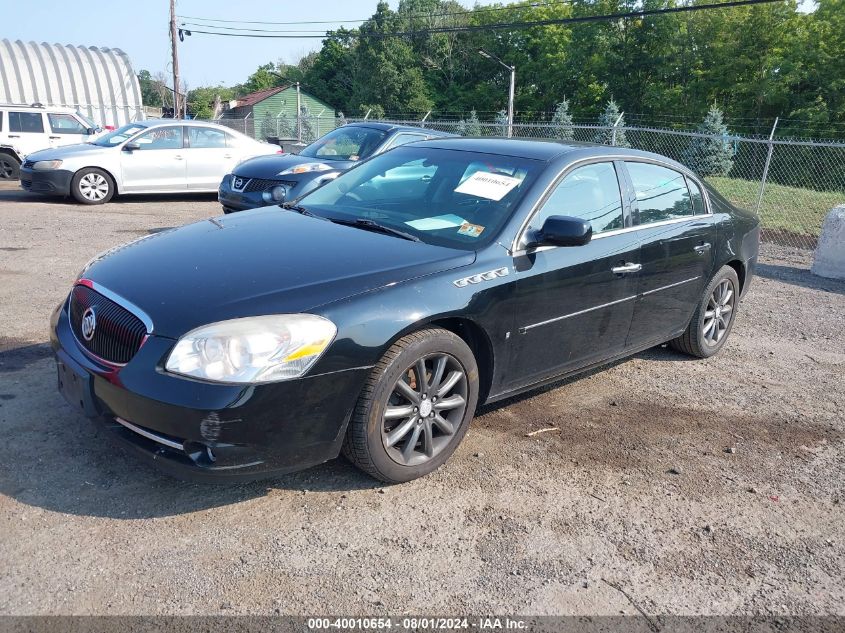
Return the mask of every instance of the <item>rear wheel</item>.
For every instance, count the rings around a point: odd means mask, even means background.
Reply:
[[[466,343],[453,333],[437,328],[429,328],[403,337],[392,346],[373,370],[366,383],[351,419],[344,446],[344,453],[356,466],[376,478],[389,483],[405,482],[428,474],[444,463],[456,449],[466,432],[474,413],[478,398],[479,384],[476,360]]]
[[[705,358],[715,355],[724,345],[733,325],[739,297],[739,282],[735,269],[726,265],[719,270],[708,285],[702,299],[685,332],[679,337],[669,342],[676,350],[701,358]]]
[[[71,182],[71,193],[76,200],[83,204],[94,205],[106,203],[113,197],[115,186],[113,181],[109,174],[102,170],[95,168],[86,168],[77,172],[74,176]]]
[[[0,155],[0,180],[18,180],[20,175],[20,162],[13,155],[3,152]]]

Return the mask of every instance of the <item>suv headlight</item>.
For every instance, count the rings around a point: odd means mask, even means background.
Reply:
[[[320,316],[308,314],[290,314],[251,317],[228,320],[200,327],[181,337],[167,359],[165,367],[168,372],[210,381],[226,383],[261,383],[299,378],[317,361],[335,337],[337,329],[332,322]]]
[[[313,162],[311,163],[303,163],[286,169],[278,173],[279,176],[312,172],[317,172],[328,171],[333,168],[325,163]]]
[[[48,160],[44,161],[38,161],[33,164],[32,169],[35,170],[49,170],[58,169],[62,165],[63,161],[61,160]]]

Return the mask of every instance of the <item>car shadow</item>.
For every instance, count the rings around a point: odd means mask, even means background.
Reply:
[[[272,494],[275,489],[324,492],[379,488],[383,485],[363,474],[342,458],[294,474],[256,482],[233,484],[195,484],[174,479],[147,465],[115,442],[108,431],[80,415],[64,402],[57,390],[52,352],[48,344],[17,344],[13,340],[0,338],[0,493],[25,504],[72,515],[133,519],[171,516],[238,503]]]
[[[812,274],[809,269],[783,265],[757,263],[755,273],[760,277],[810,289],[841,294],[845,294],[845,281],[825,278]]]
[[[217,192],[192,193],[185,193],[147,194],[126,194],[117,196],[107,203],[93,208],[106,209],[112,205],[121,205],[129,203],[140,203],[199,202],[217,201]],[[5,188],[0,188],[0,201],[39,202],[50,204],[66,204],[77,205],[81,208],[89,208],[77,203],[71,196],[65,196],[35,193],[29,192],[19,188]]]

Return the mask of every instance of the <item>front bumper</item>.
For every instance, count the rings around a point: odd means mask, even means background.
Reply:
[[[85,397],[66,397],[78,409],[112,432],[113,436],[155,465],[172,475],[189,480],[218,482],[252,480],[300,470],[335,458],[339,453],[348,421],[368,370],[359,368],[264,385],[232,385],[208,383],[179,377],[165,372],[162,368],[175,340],[151,335],[129,363],[122,367],[107,367],[91,358],[78,344],[71,329],[66,302],[55,310],[51,319],[51,342],[59,369],[60,382],[79,375]]]
[[[315,178],[283,181],[276,181],[284,185],[287,193],[281,201],[266,201],[263,196],[264,191],[270,189],[274,185],[270,185],[259,191],[247,191],[250,181],[260,179],[243,176],[244,184],[243,191],[233,189],[232,184],[233,174],[229,174],[224,177],[218,190],[218,201],[222,206],[225,213],[229,213],[280,204],[298,197],[316,187]]]
[[[38,171],[22,166],[20,170],[20,182],[23,189],[30,192],[58,195],[69,195],[73,172],[59,169],[53,170]]]

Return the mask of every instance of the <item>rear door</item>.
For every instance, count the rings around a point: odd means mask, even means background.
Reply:
[[[224,131],[213,128],[200,126],[185,126],[186,140],[186,156],[187,186],[189,190],[217,190],[224,175],[231,172],[236,162],[236,149],[227,147],[226,136]]]
[[[44,113],[39,111],[8,110],[8,137],[10,144],[14,146],[24,155],[50,147],[50,142],[45,131]]]
[[[133,151],[121,150],[120,157],[123,185],[122,192],[163,192],[187,190],[187,178],[185,152],[183,145],[183,128],[180,124],[163,127],[156,127],[130,140],[139,145],[139,149]]]
[[[629,229],[628,209],[622,198],[616,165],[611,161],[601,161],[573,168],[557,185],[530,224],[530,228],[539,229],[547,217],[554,215],[578,217],[592,222],[594,237],[588,244],[576,247],[543,247],[515,258],[514,266],[517,276],[516,331],[510,370],[512,380],[508,387],[517,388],[537,382],[548,376],[566,372],[618,354],[623,350],[632,316],[638,283],[639,257],[638,233]]]
[[[712,273],[714,248],[717,232],[713,216],[708,213],[698,185],[682,173],[665,166],[647,162],[629,161],[625,163],[629,185],[635,195],[634,221],[642,242],[641,253],[642,270],[639,278],[638,297],[627,342],[627,346],[641,346],[651,343],[658,344],[675,336],[685,329]]]

